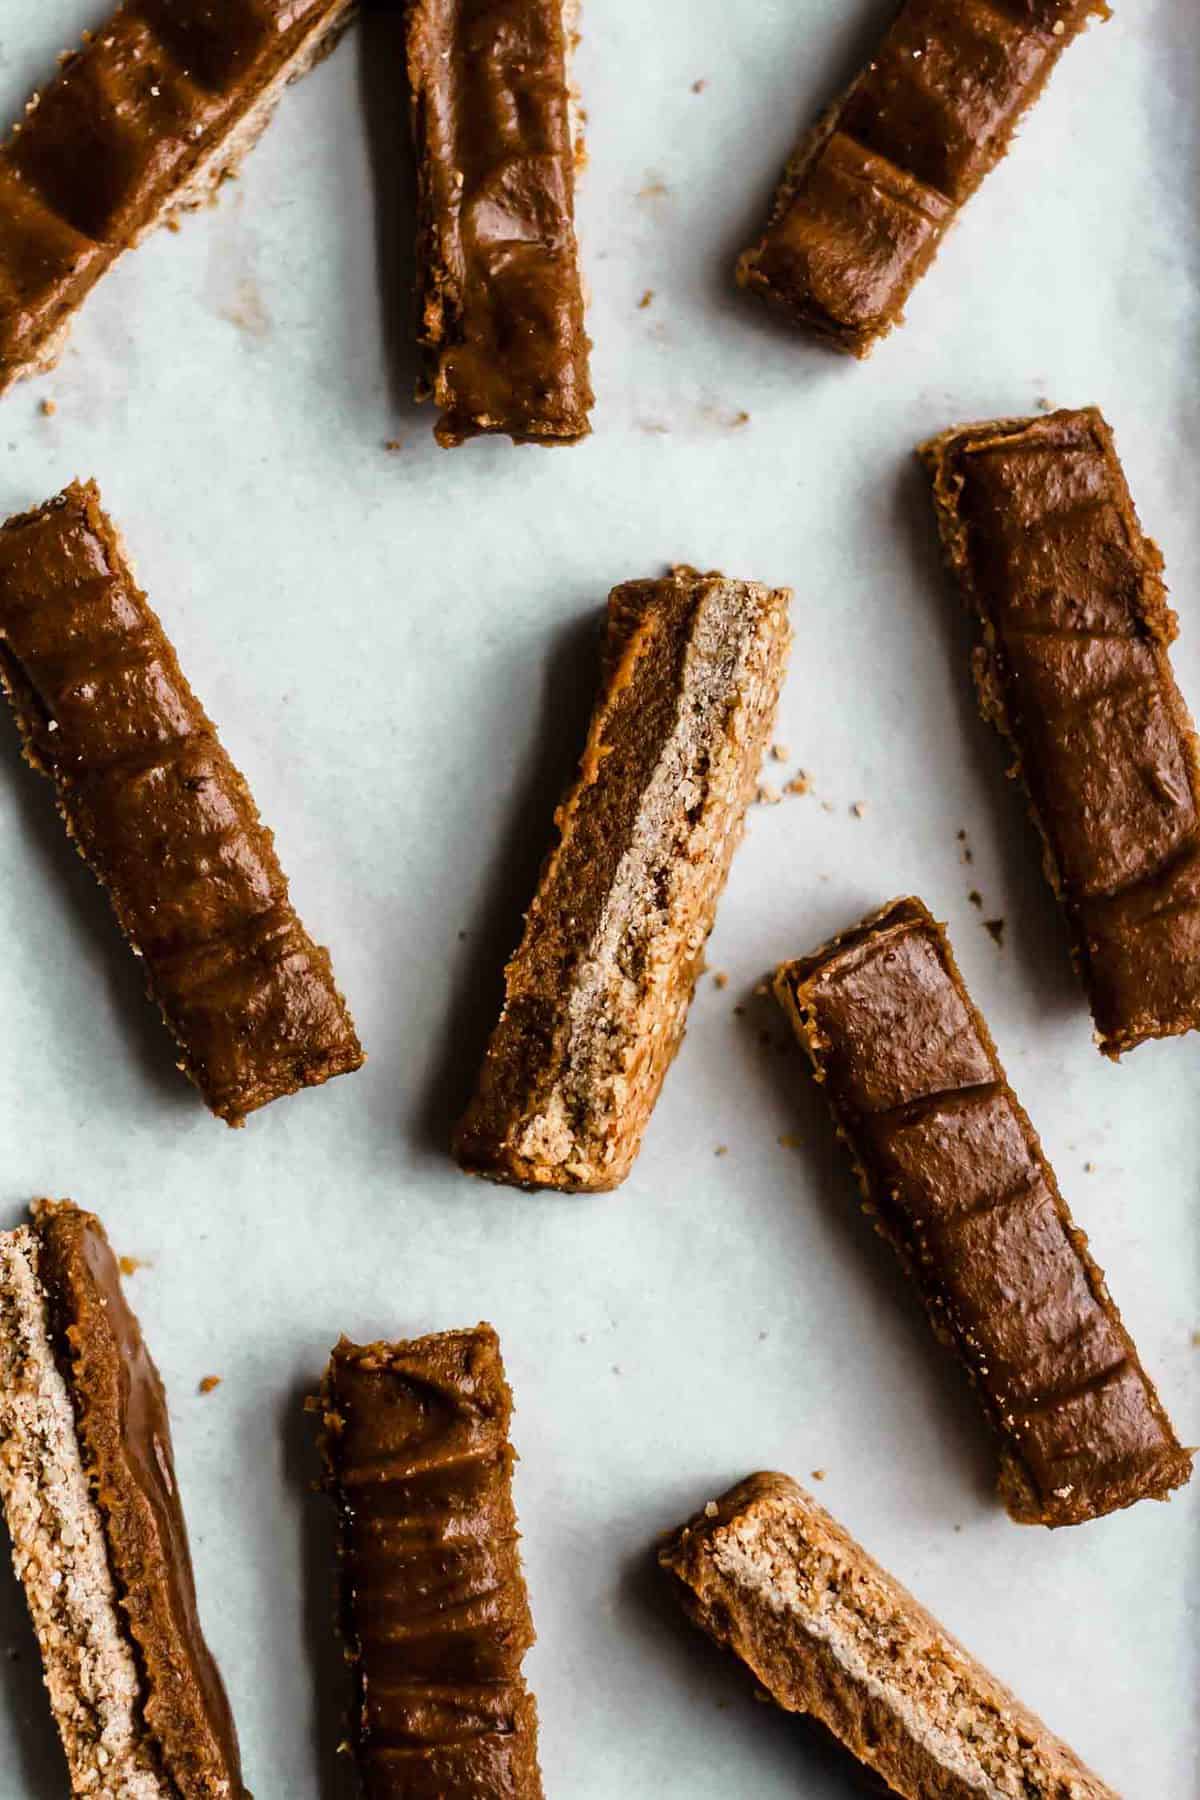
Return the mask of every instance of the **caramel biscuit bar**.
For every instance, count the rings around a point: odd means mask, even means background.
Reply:
[[[356,1746],[365,1800],[541,1800],[536,1705],[520,1669],[534,1634],[520,1560],[511,1482],[514,1454],[508,1440],[512,1403],[495,1330],[482,1324],[405,1343],[356,1346],[343,1338],[333,1352],[320,1399],[327,1484],[340,1509],[343,1630],[357,1675]]]
[[[419,187],[418,264],[419,335],[426,370],[418,398],[432,397],[440,412],[435,437],[446,447],[487,432],[545,445],[574,443],[588,434],[592,396],[574,218],[575,163],[567,77],[569,37],[563,0],[408,0],[407,52]]]
[[[711,1637],[739,1657],[773,1701],[787,1712],[810,1714],[903,1800],[1006,1800],[1010,1796],[1040,1796],[1044,1800],[1118,1800],[1118,1796],[1000,1682],[984,1668],[806,1492],[784,1474],[751,1474],[668,1540],[658,1555],[688,1615]]]
[[[867,1205],[919,1291],[937,1335],[959,1354],[1000,1445],[1002,1495],[1012,1517],[1021,1522],[1068,1526],[1169,1492],[1190,1479],[1192,1453],[1181,1448],[1081,1233],[1075,1226],[1032,1126],[1008,1083],[987,1028],[966,991],[945,934],[919,900],[900,899],[814,953],[777,971],[776,991],[808,1056],[855,1164]]]
[[[67,1202],[40,1201],[32,1208],[32,1224],[0,1235],[0,1497],[43,1660],[46,1686],[67,1759],[71,1794],[98,1800],[243,1800],[237,1736],[221,1679],[201,1632],[187,1534],[173,1467],[170,1427],[162,1382],[123,1294],[117,1265],[99,1220]]]
[[[181,1066],[215,1114],[234,1126],[269,1101],[361,1066],[362,1052],[324,950],[314,945],[293,909],[273,845],[246,786],[180,671],[174,651],[133,577],[121,542],[91,484],[74,484],[39,510],[10,519],[0,531],[0,676],[13,707],[30,764],[54,782],[59,810],[76,847],[103,886],[181,1052]]]
[[[1160,550],[1142,533],[1108,426],[1095,408],[960,427],[924,446],[945,557],[982,632],[973,664],[982,710],[1008,740],[1042,838],[1046,872],[1064,908],[1102,1051],[1114,1058],[1148,1038],[1178,1034],[1200,1025],[1200,781],[1194,728],[1167,655],[1178,624],[1166,601]]]
[[[833,348],[864,358],[878,340],[903,321],[903,304],[932,261],[959,210],[1006,152],[1021,117],[1038,98],[1059,57],[1093,15],[1107,15],[1103,0],[907,0],[864,71],[798,147],[784,174],[763,238],[738,261],[737,282]]]
[[[200,205],[253,145],[288,82],[303,73],[329,48],[348,18],[354,0],[148,0],[128,0],[76,53],[65,58],[51,83],[31,99],[0,154],[0,391],[14,380],[54,365],[75,311],[117,257],[182,208]]]
[[[455,1153],[466,1170],[517,1185],[590,1192],[616,1187],[629,1173],[670,1062],[681,1040],[694,984],[773,719],[790,639],[787,614],[790,591],[680,570],[667,579],[618,586],[609,599],[601,686],[577,780],[557,811],[558,840],[543,869],[520,946],[506,970],[506,1003],[485,1057],[477,1092],[457,1133]]]

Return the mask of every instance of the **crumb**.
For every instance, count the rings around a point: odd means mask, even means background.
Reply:
[[[704,92],[708,86],[708,82],[707,78],[699,78],[691,84],[691,92],[698,95]]]
[[[783,763],[789,760],[790,754],[789,747],[785,744],[776,741],[771,747],[770,754],[773,760]]]
[[[1088,1161],[1083,1164],[1084,1172],[1091,1174],[1095,1172],[1096,1168],[1095,1162]]]
[[[977,908],[982,909],[983,903],[983,899],[980,891],[976,889],[971,889],[968,895],[969,902]]]
[[[957,834],[958,841],[962,847],[961,854],[963,862],[967,864],[973,863],[973,852],[969,844],[965,828],[960,828]]]
[[[654,435],[669,435],[669,426],[657,421],[641,419],[637,421],[638,429],[647,434]]]
[[[714,987],[721,990],[727,987],[729,978],[726,972],[721,971],[714,973],[712,978]]]
[[[174,234],[178,234],[181,229],[180,221],[176,215],[172,215],[165,220],[167,230]]]
[[[45,398],[40,403],[40,411],[43,416],[49,418],[54,416],[57,410],[57,404],[53,399]]]
[[[755,997],[767,997],[770,992],[770,987],[768,981],[764,979],[758,982],[753,989],[753,993]]]
[[[638,309],[643,310],[648,309],[654,300],[655,294],[653,289],[647,288],[643,293],[638,303]]]
[[[198,1385],[199,1394],[206,1395],[212,1392],[221,1384],[222,1378],[215,1375],[210,1375],[201,1379]]]
[[[761,1329],[758,1334],[758,1340],[761,1342],[767,1340],[769,1336],[769,1332],[765,1329]]]
[[[1191,1340],[1193,1348],[1200,1348],[1200,1329],[1192,1331]]]
[[[611,1367],[611,1372],[618,1377],[622,1375],[622,1370],[621,1365],[613,1364]]]
[[[758,1704],[771,1705],[774,1704],[771,1695],[761,1688],[756,1688],[753,1697]]]
[[[953,1527],[954,1533],[961,1533],[962,1529],[963,1529],[961,1524],[956,1523]]]
[[[394,438],[384,441],[384,450],[391,453],[398,451],[402,448],[403,439]]]
[[[776,805],[780,803],[782,797],[778,788],[773,783],[765,782],[759,785],[756,796],[758,803],[765,805]]]
[[[144,1260],[126,1255],[121,1255],[117,1261],[121,1275],[127,1277],[134,1275],[138,1270],[151,1265]]]
[[[728,1146],[725,1144],[720,1144],[715,1147],[714,1154],[717,1157],[722,1157],[728,1154]]]
[[[734,1006],[733,1011],[735,1017],[744,1017],[746,1010],[744,1004],[739,1003]]]
[[[799,1136],[793,1133],[786,1133],[779,1136],[778,1140],[779,1146],[789,1149],[797,1149],[802,1147],[803,1141]]]
[[[833,813],[834,807],[832,803],[828,801],[821,801],[822,810],[828,813]]]
[[[749,423],[751,416],[748,411],[742,409],[733,415],[730,423],[733,428],[739,428]]]
[[[1035,403],[1039,411],[1048,412],[1052,411],[1052,404],[1049,399],[1044,396],[1038,396]]]
[[[670,190],[666,184],[658,177],[652,175],[638,192],[636,197],[640,199],[661,199],[669,196]]]
[[[709,1518],[717,1517],[719,1510],[718,1506],[715,1501],[711,1500],[705,1504],[704,1511],[704,1515]]]
[[[818,1481],[823,1481],[826,1477],[826,1471],[823,1468],[810,1470],[811,1478]]]
[[[860,819],[865,815],[866,806],[865,802],[857,801],[851,805],[850,810],[853,815]]]
[[[784,792],[794,795],[804,795],[810,792],[811,786],[810,777],[801,769],[796,775],[785,784]]]
[[[582,1344],[586,1344],[589,1340],[587,1332],[579,1332],[577,1335],[577,1341]]]
[[[1005,920],[1000,918],[983,921],[985,926],[998,948],[1003,946],[1003,940],[1005,928]]]

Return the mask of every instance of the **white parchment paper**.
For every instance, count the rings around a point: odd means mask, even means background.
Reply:
[[[1200,706],[1197,321],[1200,83],[1192,0],[1128,0],[1070,51],[1007,162],[967,211],[896,335],[859,367],[784,335],[731,288],[730,258],[751,236],[791,142],[871,47],[889,0],[590,0],[578,60],[591,160],[579,197],[599,400],[590,442],[553,454],[488,442],[444,454],[408,400],[411,180],[395,30],[376,19],[294,92],[221,204],[130,256],[86,305],[59,371],[0,402],[0,507],[33,505],[75,475],[96,475],[188,673],[274,828],[302,915],[332,953],[371,1057],[366,1071],[225,1131],[184,1084],[106,909],[0,719],[0,1182],[5,1225],[34,1193],[69,1194],[101,1213],[119,1250],[146,1261],[128,1287],[167,1382],[205,1622],[226,1676],[258,1800],[310,1800],[333,1793],[341,1673],[330,1631],[331,1548],[302,1406],[337,1334],[401,1336],[490,1317],[500,1330],[516,1395],[517,1493],[539,1643],[527,1663],[540,1700],[546,1789],[559,1800],[851,1795],[855,1772],[770,1708],[664,1603],[649,1555],[654,1536],[753,1467],[826,1472],[818,1493],[864,1543],[1130,1800],[1186,1800],[1197,1790],[1197,1491],[1057,1535],[1011,1525],[993,1497],[994,1457],[971,1399],[858,1207],[842,1154],[770,1007],[752,992],[763,973],[896,893],[917,890],[949,925],[964,972],[1182,1436],[1200,1440],[1198,1043],[1152,1044],[1114,1068],[1098,1056],[1032,834],[968,686],[966,631],[938,571],[914,443],[953,421],[1097,401],[1111,418],[1145,526],[1162,544],[1183,632],[1174,659],[1185,693]],[[755,809],[722,905],[692,1023],[629,1183],[598,1200],[518,1196],[459,1176],[443,1148],[497,1005],[500,978],[588,712],[597,613],[611,584],[682,560],[793,586],[796,644],[768,780],[811,772],[812,793]],[[17,1587],[0,1579],[0,1788],[5,1800],[60,1796],[64,1785]],[[103,8],[89,0],[0,0],[0,113],[8,119]]]

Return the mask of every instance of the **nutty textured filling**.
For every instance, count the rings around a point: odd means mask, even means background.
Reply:
[[[1036,101],[1058,57],[1092,15],[1106,10],[1100,0],[907,0],[862,75],[799,148],[784,177],[765,236],[738,263],[738,281],[835,346],[861,356],[902,318],[903,303],[934,257],[956,213],[1005,153],[1022,114]]]
[[[935,1329],[958,1349],[1003,1447],[1005,1499],[1016,1518],[1048,1524],[1074,1523],[1167,1492],[1190,1478],[1192,1456],[1181,1449],[1081,1235],[1076,1231],[1036,1135],[1004,1076],[988,1034],[959,976],[944,935],[919,900],[901,900],[810,957],[781,969],[776,984],[854,1154],[864,1191],[926,1302]]]

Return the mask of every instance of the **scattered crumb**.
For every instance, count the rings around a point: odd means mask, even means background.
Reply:
[[[793,1133],[786,1133],[779,1136],[778,1140],[779,1146],[789,1149],[797,1149],[802,1147],[803,1140],[797,1135]]]
[[[582,1344],[586,1344],[589,1341],[588,1332],[579,1332],[577,1335],[577,1341]]]
[[[272,322],[261,294],[254,280],[247,276],[239,281],[232,302],[219,310],[219,316],[250,338],[261,341],[271,334]]]
[[[698,95],[705,91],[708,85],[708,78],[699,78],[691,84],[691,92]]]
[[[735,1017],[744,1017],[746,1010],[744,1004],[739,1003],[734,1006],[733,1011]]]
[[[152,1266],[147,1262],[141,1259],[126,1255],[121,1255],[118,1260],[119,1269],[122,1276],[129,1277],[133,1275],[142,1268]]]
[[[768,981],[764,979],[757,983],[753,990],[754,997],[765,997],[769,995],[770,991],[770,987]]]
[[[720,1144],[715,1147],[714,1154],[717,1157],[722,1157],[728,1154],[728,1146],[725,1144]]]
[[[1044,396],[1038,396],[1035,403],[1039,410],[1047,413],[1052,410],[1052,404],[1048,398]]]
[[[980,891],[976,889],[969,890],[968,898],[971,904],[982,910],[983,903],[983,899]]]
[[[769,1333],[767,1329],[761,1329],[758,1334],[758,1338],[760,1342],[768,1339]]]
[[[403,440],[398,438],[395,438],[384,441],[384,448],[386,452],[393,453],[402,449]]]
[[[823,1481],[826,1477],[826,1472],[823,1468],[811,1470],[811,1478],[818,1481]]]
[[[669,435],[669,427],[661,422],[651,420],[639,419],[637,423],[638,429],[645,433],[653,435]]]
[[[718,1506],[715,1501],[711,1500],[705,1504],[704,1511],[705,1516],[710,1518],[717,1517],[719,1510]]]
[[[811,786],[810,777],[801,769],[785,785],[784,792],[794,795],[804,795],[810,792]]]
[[[622,1375],[622,1366],[614,1363],[611,1367],[611,1372],[618,1377]]]
[[[636,196],[639,199],[660,199],[668,197],[670,193],[670,189],[660,177],[651,174]]]
[[[953,1527],[954,1533],[961,1533],[963,1528],[960,1523],[956,1523]]]
[[[790,751],[788,746],[780,742],[776,742],[771,747],[770,754],[773,760],[781,763],[789,760],[790,756]]]
[[[993,939],[998,948],[1003,946],[1003,940],[1005,928],[1005,921],[1001,918],[984,920],[985,927]]]
[[[963,862],[967,864],[973,863],[973,852],[969,844],[965,828],[961,828],[957,833],[957,839],[962,847],[961,854]]]
[[[772,783],[764,782],[759,785],[756,796],[758,803],[765,805],[776,805],[780,803],[782,797],[779,789]]]
[[[57,404],[53,399],[45,398],[40,403],[40,411],[43,416],[49,418],[54,416],[57,410]]]
[[[860,819],[865,815],[866,807],[865,802],[857,801],[851,805],[850,810],[853,815]]]
[[[1196,1348],[1200,1348],[1200,1328],[1192,1332],[1191,1338],[1192,1346]]]
[[[826,800],[821,802],[822,810],[828,813],[833,813],[834,807],[832,803]]]
[[[178,216],[172,215],[165,220],[166,229],[173,234],[178,234],[182,228]]]
[[[714,986],[718,989],[723,989],[727,987],[729,978],[727,974],[723,971],[719,971],[714,973],[712,978]]]
[[[1084,1172],[1091,1174],[1095,1172],[1096,1168],[1095,1162],[1088,1161],[1083,1164]]]
[[[464,929],[460,929],[457,933],[457,939],[461,942],[466,940],[468,935],[467,931]]]
[[[748,411],[741,409],[734,414],[730,422],[732,428],[739,428],[749,423],[751,416]]]
[[[655,296],[655,291],[648,287],[643,293],[638,303],[639,310],[644,310],[650,308]]]
[[[212,1392],[221,1384],[222,1378],[215,1375],[210,1375],[201,1379],[198,1385],[198,1392],[202,1395],[206,1395]]]

